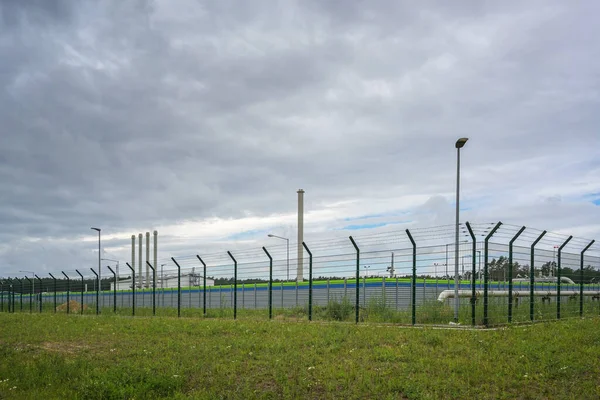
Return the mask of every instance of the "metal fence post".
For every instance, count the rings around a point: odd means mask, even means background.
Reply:
[[[70,302],[69,298],[70,292],[70,278],[63,271],[60,272],[66,277],[67,281],[67,291],[66,295],[67,313],[68,315],[70,312]]]
[[[39,312],[42,313],[42,281],[40,277],[35,274],[34,273],[34,277],[39,281],[40,294],[39,292]]]
[[[206,273],[207,275],[206,269],[207,267],[205,262],[203,261],[199,255],[196,255],[196,256],[203,266],[203,315],[205,318],[207,314],[206,299],[206,291],[207,289],[206,284]]]
[[[583,291],[584,283],[583,285],[584,276],[583,272],[584,268],[584,254],[595,242],[595,240],[592,240],[582,251],[580,255],[580,299],[579,303],[580,309],[580,317],[583,317]]]
[[[502,222],[498,222],[486,237],[484,244],[484,293],[484,319],[483,323],[486,327],[489,325],[488,312],[488,297],[489,275],[488,267],[489,265],[488,261],[489,251],[489,240],[500,227],[502,224]]]
[[[508,323],[512,323],[513,303],[513,283],[512,278],[513,280],[513,244],[526,228],[525,226],[522,226],[520,230],[516,234],[509,242],[509,259],[508,264],[509,268],[508,275],[509,284],[508,295]]]
[[[17,278],[14,279],[19,282],[20,286],[20,312],[24,311],[23,310],[23,283],[21,279]]]
[[[476,237],[473,231],[469,222],[466,222],[466,226],[470,235],[472,239],[472,264],[471,295],[471,322],[474,327],[476,324],[476,284],[475,280],[476,272]]]
[[[356,251],[356,265],[355,298],[355,323],[359,323],[359,309],[360,303],[359,305],[360,297],[359,290],[360,282],[360,250],[352,236],[349,236],[349,238]],[[366,288],[365,291],[366,294]]]
[[[309,292],[308,311],[308,315],[309,321],[312,321],[312,308],[313,288],[313,278],[312,274],[313,270],[313,257],[311,252],[307,246],[305,242],[302,242],[304,249],[308,252],[309,256]]]
[[[96,315],[99,315],[99,292],[100,288],[99,287],[100,283],[99,276],[92,267],[89,269],[93,272],[96,277],[97,284],[96,287]]]
[[[235,258],[233,256],[229,250],[227,253],[233,261],[234,263],[234,289],[233,287],[234,293],[234,320],[237,318],[237,262]]]
[[[50,273],[48,274],[52,277],[54,284],[54,313],[56,313],[57,301],[57,281],[55,277]]]
[[[265,247],[263,246],[262,248],[265,253],[269,259],[269,276],[268,297],[268,301],[269,319],[272,319],[272,284],[273,264],[273,260],[271,256]],[[255,302],[256,300],[256,295],[257,297],[256,290],[255,291]],[[256,284],[255,287],[256,289]]]
[[[113,297],[113,312],[116,313],[117,293],[117,276],[114,270],[109,266],[106,267],[113,273],[114,278]]]
[[[83,314],[84,295],[84,278],[82,274],[76,269],[76,273],[81,277],[81,302],[80,313]]]
[[[574,236],[570,236],[558,249],[557,260],[558,260],[557,269],[557,319],[561,319],[561,254],[562,250],[569,242]]]
[[[11,313],[11,303],[12,293],[14,289],[13,286],[13,281],[11,278],[7,278],[8,283],[9,281],[9,285],[8,290],[9,288],[8,295],[8,312]],[[14,313],[14,310],[13,311]]]
[[[127,261],[126,264],[130,269],[132,274],[132,316],[135,316],[135,269],[131,267],[131,266]]]
[[[534,319],[534,299],[535,277],[535,270],[534,266],[535,256],[535,246],[544,236],[548,232],[544,230],[532,244],[530,252],[530,319],[533,323]]]
[[[180,317],[181,309],[181,267],[173,257],[171,257],[171,259],[176,265],[178,269],[178,284],[177,307],[177,311],[178,317]]]
[[[148,266],[152,271],[153,276],[152,297],[152,304],[153,316],[155,316],[156,312],[156,273],[155,269],[152,265],[152,264],[147,261],[146,262]],[[191,293],[190,296],[191,298]]]
[[[33,296],[32,290],[30,290],[29,297],[29,305],[30,313],[32,313],[33,305],[33,301],[32,294]],[[32,281],[26,276],[25,275],[25,279],[29,282],[31,288],[32,284]],[[13,313],[14,311],[14,300],[13,302]]]
[[[409,230],[406,228],[406,233],[410,240],[412,244],[413,249],[412,256],[412,276],[411,283],[412,281],[411,296],[411,319],[412,325],[416,325],[416,244]]]

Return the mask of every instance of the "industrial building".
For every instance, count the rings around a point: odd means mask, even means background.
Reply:
[[[181,287],[203,287],[204,283],[204,279],[199,273],[190,272],[190,273],[181,273]],[[157,274],[156,285],[156,289],[167,288],[178,288],[178,279],[177,274],[165,274],[161,276]],[[118,280],[117,286],[117,290],[132,290],[132,279],[130,278]],[[152,288],[152,278],[147,283],[146,279],[138,279],[136,276],[136,289],[145,288]],[[206,281],[206,286],[214,286],[214,280],[207,278]],[[114,283],[111,283],[111,290],[114,290]]]

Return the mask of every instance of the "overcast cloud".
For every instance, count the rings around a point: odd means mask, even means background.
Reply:
[[[90,226],[102,226],[106,257],[128,260],[130,235],[158,229],[161,237],[160,257],[195,253],[198,248],[216,248],[222,243],[264,246],[268,231],[295,239],[296,189],[306,189],[306,240],[396,227],[452,223],[455,183],[455,139],[464,136],[471,138],[462,153],[462,220],[505,222],[600,239],[600,50],[597,1],[421,1],[101,1],[3,0],[0,4],[0,200],[0,276],[14,275],[19,270],[52,271],[94,264],[96,240]]]

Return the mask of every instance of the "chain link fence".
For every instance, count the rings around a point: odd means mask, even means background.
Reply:
[[[456,253],[454,225],[420,228],[304,243],[303,259],[290,258],[286,245],[174,257],[160,260],[156,266],[148,264],[151,274],[139,276],[131,265],[118,272],[108,267],[111,274],[100,281],[93,268],[64,271],[46,276],[8,277],[0,279],[0,312],[145,315],[211,318],[240,318],[294,320],[368,322],[403,324],[452,324],[485,326],[600,315],[600,257],[594,241],[523,227],[498,223],[460,224],[458,248]]]

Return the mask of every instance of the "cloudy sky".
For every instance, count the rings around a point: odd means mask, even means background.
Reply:
[[[0,4],[0,200],[0,276],[14,275],[19,270],[51,271],[94,265],[97,255],[94,225],[103,228],[104,257],[128,260],[131,234],[158,229],[161,240],[160,257],[239,246],[256,247],[273,243],[267,232],[296,239],[296,189],[306,189],[306,241],[453,222],[456,163],[455,140],[464,136],[470,139],[462,153],[462,220],[507,222],[590,238],[600,238],[600,50],[597,1],[353,1],[171,1],[133,1],[3,0]]]

